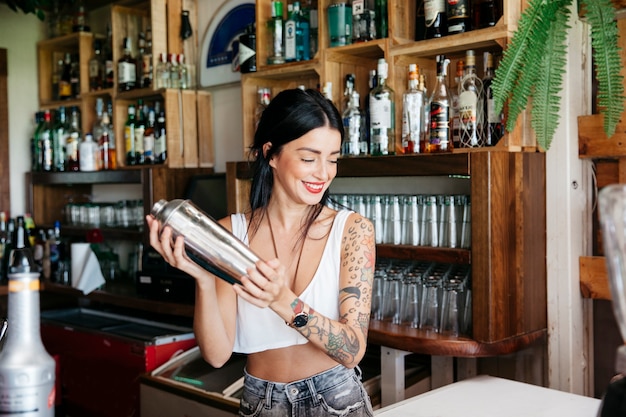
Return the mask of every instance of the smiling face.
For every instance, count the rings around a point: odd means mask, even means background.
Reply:
[[[310,205],[318,204],[337,173],[337,160],[340,154],[341,140],[340,132],[329,127],[325,126],[314,129],[297,139],[285,144],[280,151],[272,157],[269,163],[273,170],[274,180],[273,195],[279,198],[279,202],[284,197],[293,202]],[[265,146],[272,146],[268,142]]]

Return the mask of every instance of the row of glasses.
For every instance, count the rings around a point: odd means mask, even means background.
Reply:
[[[135,228],[142,228],[144,221],[144,213],[143,200],[121,200],[117,202],[86,202],[82,203],[74,202],[67,203],[65,207],[65,215],[67,224],[73,226],[96,228],[104,227]]]
[[[376,243],[381,244],[408,245],[453,248],[471,248],[471,204],[469,195],[432,195],[422,194],[418,195],[331,194],[331,206],[337,209],[346,208],[356,211],[374,223]]]
[[[469,266],[428,262],[412,262],[389,260],[382,260],[377,265],[375,271],[372,302],[372,318],[376,320],[387,320],[393,323],[449,336],[469,335],[471,332],[472,310],[470,272]]]

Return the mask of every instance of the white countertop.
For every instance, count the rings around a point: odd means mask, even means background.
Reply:
[[[375,414],[378,417],[505,417],[553,417],[557,416],[580,417],[596,417],[600,404],[600,400],[524,383],[488,376],[479,376],[454,383],[377,410]]]

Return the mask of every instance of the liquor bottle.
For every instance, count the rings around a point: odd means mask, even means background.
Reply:
[[[459,122],[460,146],[464,148],[480,147],[484,145],[484,138],[482,137],[483,109],[483,102],[484,98],[483,93],[482,82],[476,73],[475,58],[475,54],[473,50],[467,50],[466,55],[464,74],[459,87]]]
[[[71,98],[75,98],[79,97],[80,93],[80,68],[77,55],[75,55],[71,61],[70,80],[71,94]]]
[[[382,39],[388,37],[388,4],[387,0],[375,0],[375,19],[376,35],[377,39]]]
[[[169,60],[170,66],[169,64],[170,76],[170,88],[180,89],[180,73],[178,61],[177,54],[171,53],[173,54],[169,54]]]
[[[124,38],[123,47],[124,50],[123,55],[118,61],[118,91],[128,91],[134,89],[136,86],[136,72],[137,64],[135,59],[132,54],[132,39],[129,37]]]
[[[64,251],[63,242],[61,238],[61,230],[60,221],[54,221],[54,227],[48,231],[48,237],[50,256],[50,264],[51,282],[63,283],[63,270],[62,266]]]
[[[93,135],[90,133],[86,133],[83,139],[80,143],[79,147],[80,163],[80,171],[85,172],[93,172],[99,170],[98,162],[99,158],[99,152],[98,145],[93,139]]]
[[[255,112],[255,131],[259,122],[264,111],[270,103],[271,99],[271,89],[266,87],[259,87],[257,91],[257,102]]]
[[[143,72],[142,75],[141,84],[143,88],[148,88],[152,86],[153,76],[153,66],[152,35],[152,31],[149,25],[146,30],[145,39],[145,43],[144,52],[142,56],[142,68]]]
[[[31,171],[36,172],[41,171],[41,132],[44,126],[44,112],[39,111],[35,113],[35,125],[33,130],[33,134],[31,140]]]
[[[51,110],[44,110],[44,125],[42,128],[40,136],[41,156],[41,170],[47,172],[52,172],[54,169],[54,157],[53,153],[54,139],[54,129],[52,121]]]
[[[67,139],[69,135],[69,124],[67,123],[66,112],[66,107],[60,107],[56,114],[57,118],[52,140],[53,152],[53,170],[59,172],[66,171],[66,154],[65,152]]]
[[[110,23],[108,23],[106,28],[107,34],[106,41],[103,47],[103,53],[105,65],[105,80],[103,88],[113,88],[114,84],[114,65],[113,58],[112,35],[112,31]]]
[[[136,69],[136,88],[142,88],[144,70],[143,67],[144,63],[145,43],[145,33],[140,31],[137,36],[137,52],[135,56],[136,64],[135,71]]]
[[[349,103],[342,115],[344,130],[344,140],[342,148],[342,155],[347,156],[356,156],[363,155],[366,150],[366,145],[364,132],[365,128],[365,120],[363,112],[360,109],[360,97],[357,91],[352,91],[351,94]]]
[[[454,34],[467,32],[471,30],[471,14],[470,10],[471,6],[471,0],[447,0],[446,3],[447,29],[449,35]]]
[[[504,134],[503,112],[495,112],[495,105],[493,95],[492,83],[494,75],[494,68],[493,55],[488,52],[484,52],[484,64],[485,72],[483,80],[484,102],[484,130],[485,146],[494,146],[497,144]]]
[[[284,45],[284,34],[283,29],[284,25],[283,18],[283,4],[280,0],[271,2],[271,18],[267,21],[268,35],[268,55],[267,64],[281,64],[285,62]]]
[[[105,83],[105,64],[102,53],[102,45],[101,41],[96,39],[94,42],[94,54],[90,60],[88,64],[89,78],[89,86],[91,91],[99,90],[103,88]]]
[[[443,55],[437,55],[437,74],[436,83],[430,99],[430,123],[429,142],[425,150],[430,153],[437,152],[452,152],[453,146],[449,139],[450,133],[449,95],[446,83],[447,67],[450,61]]]
[[[483,28],[495,26],[502,14],[502,2],[494,0],[481,0],[476,8],[475,14],[477,17],[475,18],[476,26],[480,28]]]
[[[310,50],[310,23],[307,17],[305,17],[299,3],[301,2],[297,1],[293,3],[294,12],[296,19],[296,61],[305,61],[311,59]]]
[[[318,9],[318,0],[304,0],[303,11],[306,18],[308,15],[309,25],[309,39],[310,57],[314,57],[318,50],[318,24],[319,20],[318,18],[319,14]]]
[[[109,113],[106,110],[102,115],[99,131],[99,137],[96,138],[99,146],[100,158],[100,165],[102,170],[113,170],[117,168],[117,162],[116,149],[114,135],[114,131],[110,121]]]
[[[155,112],[151,109],[148,114],[148,118],[144,134],[143,135],[143,144],[144,164],[151,164],[155,163],[154,155],[155,135]]]
[[[408,89],[403,95],[402,124],[402,146],[404,154],[420,153],[421,145],[421,137],[423,129],[424,119],[424,98],[423,91],[419,89],[419,76],[417,64],[410,64],[408,76]]]
[[[80,166],[79,157],[81,157],[79,153],[79,146],[81,142],[81,134],[78,109],[77,107],[72,107],[71,111],[70,122],[66,143],[66,165],[68,171],[80,171]]]
[[[418,0],[416,6],[415,29],[415,40],[418,41],[426,39],[426,29],[425,12],[424,8],[425,0]]]
[[[7,233],[8,233],[7,228],[7,212],[3,211],[0,211],[0,283],[5,281],[5,277],[3,274],[2,266],[4,262],[5,251],[5,247],[7,243],[8,238]]]
[[[179,88],[184,89],[190,88],[190,82],[188,66],[185,61],[185,57],[182,53],[178,55],[178,72]]]
[[[6,239],[4,245],[4,249],[2,259],[2,263],[0,266],[0,274],[2,281],[6,283],[8,276],[8,265],[10,256],[10,252],[13,250],[14,246],[15,223],[15,219],[8,217],[6,227]]]
[[[61,100],[60,95],[60,82],[64,67],[64,59],[56,60],[56,64],[54,69],[52,72],[52,100]]]
[[[378,59],[377,72],[377,86],[369,93],[370,110],[370,127],[371,153],[373,156],[395,154],[395,93],[386,83],[388,72],[388,65],[384,58]]]
[[[160,53],[159,57],[159,61],[156,68],[156,89],[165,88],[170,88],[170,64],[167,58],[167,53]]]
[[[249,73],[257,71],[256,58],[257,57],[256,50],[256,26],[254,22],[248,25],[247,25],[243,34],[239,36],[239,64],[241,73]]]
[[[72,32],[90,32],[90,27],[87,22],[87,15],[84,4],[83,5],[83,0],[79,0],[75,2],[75,6],[73,19]]]
[[[452,128],[452,140],[454,148],[460,147],[460,133],[459,126],[460,128],[459,113],[459,90],[464,71],[465,64],[463,60],[458,60],[456,66],[456,74],[454,78],[454,84],[450,88],[450,103],[451,101],[450,113]]]
[[[12,240],[14,248],[30,248],[31,246],[30,241],[27,236],[27,233],[25,224],[25,220],[24,216],[18,216],[16,217],[14,234]]]
[[[352,96],[354,91],[355,85],[355,74],[346,74],[345,79],[345,83],[343,96],[341,109],[342,113],[346,111],[351,104]]]
[[[135,105],[131,104],[128,107],[128,112],[127,119],[125,123],[124,132],[124,136],[126,156],[126,165],[136,165],[136,151],[135,146],[136,142],[135,137],[135,114],[136,112]]]
[[[99,97],[96,100],[95,112],[96,114],[96,120],[93,126],[91,131],[93,135],[96,140],[101,136],[102,132],[102,120],[104,112],[104,102],[103,98]]]
[[[447,35],[447,25],[446,4],[446,0],[424,0],[424,6],[426,30],[426,39],[439,38]]]
[[[370,136],[371,129],[370,106],[369,94],[371,94],[372,90],[376,87],[377,83],[377,77],[376,70],[374,69],[369,71],[368,82],[369,91],[366,97],[364,106],[365,120],[365,139],[367,143],[367,150],[366,154],[371,154],[372,147],[371,146],[371,134]]]
[[[143,100],[139,98],[136,110],[136,121],[134,127],[134,131],[135,147],[134,151],[136,164],[140,165],[144,163],[144,137],[146,125],[146,120],[145,116]]]
[[[67,100],[71,99],[72,95],[72,91],[71,80],[72,75],[71,54],[66,52],[65,58],[63,62],[63,68],[59,82],[59,100]]]
[[[377,37],[377,23],[374,0],[353,0],[352,5],[352,28],[353,32],[352,41],[353,43],[364,42],[376,39]]]
[[[292,62],[296,61],[296,17],[294,13],[293,3],[287,4],[287,19],[284,24],[284,57],[286,62]]]
[[[429,142],[430,126],[430,100],[425,84],[425,78],[424,74],[419,74],[419,84],[418,89],[423,92],[424,102],[423,108],[424,112],[424,116],[423,119],[424,121],[420,138],[420,153],[426,153],[426,148]]]
[[[155,147],[154,151],[155,157],[155,163],[161,164],[165,162],[167,158],[167,145],[166,126],[166,122],[165,113],[161,110],[158,114],[156,121],[155,128]]]

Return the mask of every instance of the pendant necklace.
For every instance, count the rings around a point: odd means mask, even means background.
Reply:
[[[302,242],[298,256],[295,271],[293,278],[293,283],[295,283],[298,275],[299,268],[300,262],[303,252],[304,245],[306,238],[302,241]],[[269,214],[267,216],[269,228],[273,246],[275,257],[278,258],[277,246],[276,244],[272,226]]]

